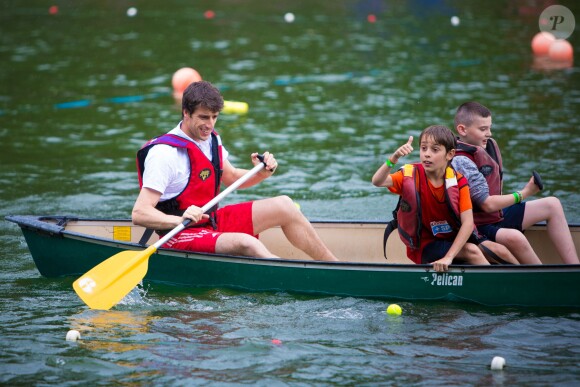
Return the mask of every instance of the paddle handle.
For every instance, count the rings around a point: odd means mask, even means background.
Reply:
[[[226,196],[243,184],[264,168],[266,164],[262,155],[257,155],[261,162],[248,172],[225,189],[201,208],[202,212],[204,213],[218,203]],[[184,229],[188,225],[191,223],[191,219],[186,219],[179,225],[169,232],[152,246],[157,249],[171,239],[175,235]]]

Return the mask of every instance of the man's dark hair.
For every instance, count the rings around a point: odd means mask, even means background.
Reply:
[[[419,139],[419,145],[423,139],[427,137],[431,137],[435,143],[444,146],[446,153],[457,148],[457,141],[451,130],[445,126],[439,125],[434,125],[428,127],[421,132]]]
[[[183,93],[182,104],[182,118],[185,110],[188,114],[192,114],[199,106],[206,108],[215,113],[219,112],[223,109],[224,103],[223,98],[218,89],[210,83],[206,81],[192,82],[185,90]]]
[[[473,122],[476,117],[480,117],[485,118],[491,116],[491,112],[488,108],[481,104],[477,102],[470,101],[462,104],[458,108],[455,117],[454,122],[455,128],[461,124],[466,126],[470,126]]]

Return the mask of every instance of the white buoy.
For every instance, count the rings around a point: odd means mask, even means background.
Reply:
[[[501,370],[504,368],[505,364],[506,363],[504,358],[502,357],[496,356],[492,359],[491,364],[491,370]]]
[[[75,330],[69,330],[66,335],[66,341],[76,341],[80,339],[81,337],[79,331]]]
[[[131,7],[127,9],[127,16],[132,17],[136,16],[138,11],[137,12],[137,8],[133,7]]]
[[[284,20],[288,23],[290,23],[294,22],[295,18],[295,15],[293,13],[289,12],[284,15]]]
[[[458,16],[452,16],[450,20],[453,27],[454,26],[459,26],[460,22],[460,20]]]

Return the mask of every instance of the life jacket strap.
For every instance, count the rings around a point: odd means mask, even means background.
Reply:
[[[512,263],[505,261],[494,252],[487,247],[481,243],[480,242],[479,246],[483,251],[486,256],[486,258],[491,259],[491,261],[495,261],[496,262],[491,262],[489,263],[496,264],[512,265]]]
[[[149,240],[155,230],[153,229],[147,228],[144,232],[138,243],[138,244],[142,246],[146,246],[147,241]]]
[[[398,228],[397,212],[398,212],[402,198],[403,197],[399,197],[399,199],[395,208],[392,213],[393,219],[387,223],[387,226],[384,233],[383,240],[383,244],[384,256],[387,261],[388,259],[386,252],[386,247],[388,239],[390,235],[394,230]]]

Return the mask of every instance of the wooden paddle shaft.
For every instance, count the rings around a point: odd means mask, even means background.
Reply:
[[[259,157],[262,162],[256,165],[253,169],[248,172],[243,176],[229,186],[219,194],[211,200],[201,208],[202,212],[204,213],[215,205],[231,192],[236,189],[247,181],[265,167],[266,165],[260,155]],[[175,235],[184,229],[190,222],[191,224],[191,219],[186,219],[179,225],[169,232],[157,242],[153,246],[157,249],[171,239]]]

